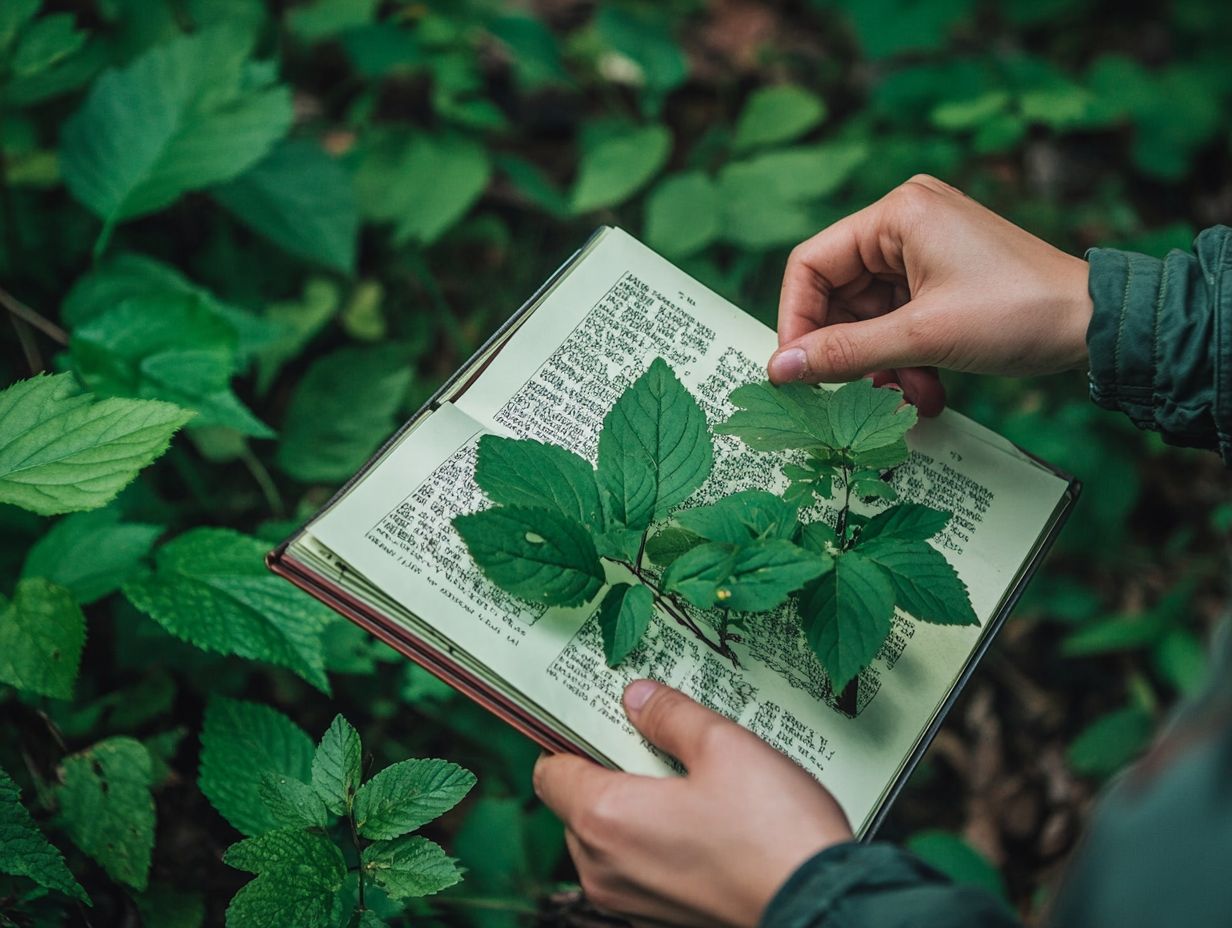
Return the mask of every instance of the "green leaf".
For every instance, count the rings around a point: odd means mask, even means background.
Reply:
[[[504,506],[456,517],[453,524],[466,543],[472,557],[485,575],[504,590],[529,601],[546,605],[573,606],[591,599],[603,585],[605,577],[593,540],[582,525],[551,510]]]
[[[65,181],[73,195],[109,225],[167,207],[186,192],[219,184],[234,178],[261,159],[290,126],[292,118],[290,93],[285,87],[271,86],[273,71],[246,65],[247,41],[231,28],[213,27],[151,48],[125,67],[110,69],[95,81],[82,108],[64,124],[60,162]]]
[[[653,179],[666,163],[671,151],[672,139],[670,131],[660,124],[640,127],[630,127],[618,133],[609,134],[583,152],[576,181],[571,195],[572,211],[578,214],[623,203]]]
[[[896,444],[917,421],[916,407],[904,403],[900,392],[887,388],[877,388],[866,378],[842,385],[830,395],[829,417],[835,447],[847,450],[858,465],[868,466],[862,458],[866,453]]]
[[[29,578],[18,582],[12,600],[6,602],[0,595],[0,681],[26,692],[61,699],[71,698],[86,637],[85,620],[80,608],[69,591],[45,579]]]
[[[214,198],[244,223],[289,253],[347,274],[354,272],[358,241],[359,219],[357,201],[350,173],[316,144],[301,139],[281,142],[261,161],[233,181],[212,191]]]
[[[485,434],[479,439],[475,475],[476,482],[494,503],[514,506],[535,507],[552,510],[597,531],[603,527],[603,511],[593,467],[586,460],[562,447],[533,440],[514,439]]]
[[[700,608],[708,608],[719,605],[718,592],[722,584],[730,581],[736,558],[736,549],[732,545],[716,543],[704,543],[696,546],[674,559],[664,572],[662,579],[662,591],[678,593],[687,600]]]
[[[337,715],[323,736],[314,753],[312,763],[312,787],[331,812],[341,815],[350,812],[361,778],[362,745],[359,734],[342,715]]]
[[[281,470],[303,482],[337,482],[349,478],[396,428],[397,414],[412,380],[412,369],[405,350],[396,343],[373,348],[343,348],[315,361],[298,384],[285,418],[276,460]]]
[[[777,496],[764,490],[744,490],[726,497],[710,505],[687,509],[675,514],[675,522],[688,531],[709,541],[740,545],[753,540],[768,538],[789,540],[794,536],[797,526],[797,510]]]
[[[651,113],[658,112],[667,93],[682,83],[688,77],[688,61],[680,46],[666,28],[664,17],[652,6],[639,11],[626,7],[603,4],[594,18],[595,31],[603,43],[623,56],[635,65],[637,74],[635,80],[645,88],[644,110]]]
[[[751,94],[741,113],[736,127],[733,148],[738,151],[791,141],[818,125],[826,116],[826,107],[822,100],[803,88],[791,85],[762,87]]]
[[[694,253],[714,241],[721,231],[722,217],[722,204],[718,189],[710,177],[700,170],[669,176],[656,186],[647,198],[645,233],[648,244],[672,258],[681,258]]]
[[[882,535],[898,541],[927,541],[942,532],[952,517],[952,513],[935,509],[921,504],[908,502],[893,506],[872,517],[861,529],[860,543],[867,543]]]
[[[799,383],[790,383],[779,386],[765,381],[739,386],[730,395],[730,400],[737,408],[726,421],[715,426],[715,433],[737,436],[754,450],[769,451],[833,446],[833,436],[828,416],[829,397],[822,389]]]
[[[138,890],[145,890],[155,837],[155,808],[151,791],[151,763],[148,751],[140,742],[128,737],[114,737],[99,742],[84,751],[66,758],[63,764],[62,784],[56,791],[65,831],[80,849],[99,863],[112,879]]]
[[[884,534],[870,543],[860,543],[857,550],[884,570],[893,587],[896,604],[916,619],[945,625],[978,625],[979,621],[971,605],[967,588],[945,556],[926,542],[901,540]]]
[[[1108,777],[1119,771],[1137,757],[1148,746],[1154,730],[1154,721],[1149,712],[1138,706],[1128,706],[1102,716],[1083,729],[1070,745],[1067,754],[1070,765],[1079,774],[1100,778]]]
[[[906,840],[905,845],[907,849],[956,883],[978,887],[992,894],[1003,901],[1007,899],[1006,887],[1000,871],[958,835],[939,830],[928,830],[915,833]]]
[[[800,612],[806,638],[828,674],[834,694],[842,693],[850,681],[873,660],[890,632],[894,611],[895,590],[885,572],[858,551],[852,549],[836,558],[834,568],[806,587],[800,598]]]
[[[70,591],[79,604],[86,605],[115,592],[141,565],[164,530],[163,526],[122,522],[119,509],[110,508],[70,515],[59,520],[29,551],[22,569],[22,577],[43,577]]]
[[[668,526],[650,536],[646,543],[645,554],[655,566],[664,568],[670,565],[674,560],[705,541],[702,537],[677,526]]]
[[[491,177],[492,167],[487,151],[483,145],[471,139],[456,135],[400,134],[379,134],[361,147],[355,180],[361,211],[369,220],[396,222],[394,238],[397,244],[414,241],[430,245],[462,218],[485,190]]]
[[[373,23],[380,0],[314,0],[309,3],[290,9],[286,15],[287,25],[291,32],[304,41],[315,42]]]
[[[261,779],[258,795],[275,821],[281,826],[304,828],[325,827],[331,823],[332,815],[311,785],[279,773],[266,772]]]
[[[11,503],[44,515],[97,508],[106,504],[145,467],[165,451],[174,432],[191,418],[192,414],[168,403],[119,399],[98,400],[79,391],[71,375],[61,374],[21,381],[0,392],[0,503]]]
[[[6,52],[24,28],[38,13],[42,5],[42,0],[8,0],[10,1],[0,6],[0,54]]]
[[[287,829],[272,832],[238,842],[227,849],[222,861],[234,868],[259,875],[238,891],[228,906],[225,919],[227,928],[282,928],[289,925],[298,928],[337,928],[342,913],[341,890],[347,875],[346,863],[341,851],[328,837],[314,833]]]
[[[145,892],[134,896],[142,928],[201,928],[205,920],[205,900],[200,892],[180,891],[165,883],[152,882]]]
[[[176,636],[202,649],[267,662],[291,669],[321,691],[329,693],[329,682],[325,675],[321,636],[325,627],[336,620],[333,611],[265,570],[266,543],[231,530],[205,527],[189,531],[157,549],[154,571],[125,583],[122,590],[130,602]]]
[[[416,829],[442,815],[462,800],[475,784],[475,776],[460,766],[443,760],[431,759],[413,759],[401,761],[385,768],[363,785],[355,795],[354,818],[359,835],[376,840],[394,838]]]
[[[841,547],[835,529],[825,522],[817,521],[802,526],[800,533],[799,544],[806,550],[824,554],[836,554]]]
[[[37,20],[24,31],[9,64],[14,75],[19,78],[28,77],[41,72],[78,51],[86,40],[86,33],[76,29],[73,15],[65,13],[50,15]]]
[[[267,307],[266,318],[281,329],[281,333],[255,352],[257,367],[257,392],[263,395],[268,392],[284,364],[298,356],[315,335],[325,326],[338,310],[340,303],[339,289],[334,282],[324,278],[311,278],[305,283],[301,298],[271,304]]]
[[[597,615],[602,637],[607,664],[612,667],[619,665],[638,644],[648,627],[653,615],[654,593],[643,584],[618,583],[611,587],[601,603]]]
[[[272,708],[255,703],[215,696],[207,703],[202,727],[198,784],[202,793],[230,824],[245,835],[261,834],[279,828],[279,822],[258,796],[264,774],[274,774],[303,782],[311,775],[314,745],[308,735],[283,714]]]
[[[615,526],[602,533],[593,536],[597,551],[600,556],[630,563],[634,561],[641,546],[642,530],[630,529],[619,526]]]
[[[630,528],[644,529],[652,519],[664,517],[672,507],[683,501],[707,479],[713,463],[713,448],[704,412],[665,361],[657,357],[646,371],[620,397],[604,419],[598,442],[598,480],[608,493],[615,518]]]
[[[256,417],[231,390],[230,379],[243,368],[235,329],[193,294],[135,295],[73,331],[69,350],[75,367],[85,384],[100,395],[163,400],[197,412],[195,424],[224,426],[255,437],[271,437],[274,433]]]
[[[46,839],[20,801],[20,790],[4,769],[0,767],[0,873],[29,878],[39,885],[56,891],[90,905],[90,899],[69,870],[59,850]]]
[[[446,855],[443,849],[433,842],[420,836],[405,836],[393,840],[376,842],[364,848],[361,859],[364,872],[394,900],[431,895],[462,881],[462,875],[453,859]]]
[[[663,575],[663,590],[677,592],[699,608],[722,607],[737,611],[765,611],[781,605],[791,594],[830,568],[831,562],[829,556],[807,551],[783,539],[762,539],[737,546],[715,543],[699,545],[672,562]]]

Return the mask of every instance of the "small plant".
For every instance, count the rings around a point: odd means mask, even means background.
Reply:
[[[744,490],[704,506],[679,507],[706,483],[715,458],[710,430],[700,406],[660,358],[618,398],[601,424],[596,467],[570,450],[532,440],[482,436],[478,448],[475,480],[496,506],[453,520],[477,564],[499,587],[527,601],[548,606],[578,606],[599,596],[598,619],[608,664],[615,667],[638,646],[657,608],[735,664],[741,614],[777,610],[795,594],[803,631],[838,695],[874,657],[889,633],[896,605],[917,618],[948,624],[976,623],[964,585],[945,558],[926,541],[945,527],[951,515],[915,503],[896,504],[869,520],[851,511],[853,498],[895,499],[882,473],[908,457],[904,436],[916,418],[897,393],[860,381],[832,391],[796,384],[780,389],[765,383],[739,387],[731,396],[739,409],[715,431],[738,436],[756,451],[804,451],[807,462],[783,465],[790,487],[782,497],[764,490]],[[831,496],[836,488],[844,495],[833,525],[823,520],[801,523],[799,511]],[[708,631],[687,608],[701,609]]]

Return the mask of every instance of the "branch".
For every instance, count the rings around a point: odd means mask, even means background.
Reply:
[[[14,316],[41,331],[50,338],[62,346],[68,347],[69,337],[65,330],[34,310],[22,303],[5,290],[0,287],[0,303]]]

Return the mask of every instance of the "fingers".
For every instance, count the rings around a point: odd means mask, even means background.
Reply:
[[[922,417],[933,417],[939,415],[945,406],[946,393],[935,368],[929,367],[909,367],[896,370],[896,381],[902,388],[905,398],[915,406]]]
[[[653,744],[673,756],[689,769],[700,761],[707,745],[711,743],[716,735],[729,731],[740,732],[744,731],[724,717],[701,705],[678,691],[651,680],[637,680],[625,689],[625,709],[630,720],[637,730]]]
[[[867,272],[859,243],[860,232],[867,224],[867,209],[842,219],[794,248],[787,262],[781,289],[778,323],[779,344],[783,345],[794,341],[801,336],[826,324],[831,292],[854,281]]]
[[[542,755],[534,767],[533,784],[536,795],[568,826],[572,825],[583,811],[593,808],[601,792],[622,774],[604,768],[589,760],[575,755],[565,754]]]

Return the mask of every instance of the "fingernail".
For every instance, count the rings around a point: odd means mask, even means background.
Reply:
[[[796,347],[783,350],[773,355],[769,363],[768,368],[771,379],[780,383],[802,379],[807,369],[807,357],[805,352],[802,348]]]
[[[624,700],[627,708],[633,711],[638,711],[643,707],[657,689],[658,685],[654,680],[642,679],[633,682],[625,689]]]

